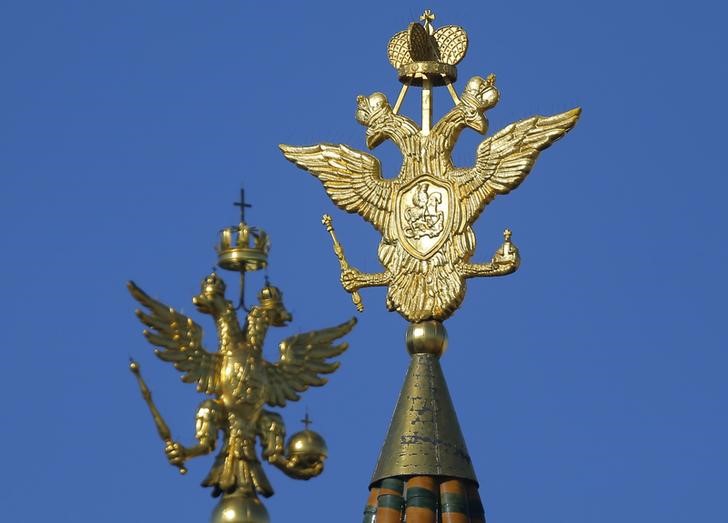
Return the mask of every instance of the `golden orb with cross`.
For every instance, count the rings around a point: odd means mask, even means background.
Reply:
[[[287,444],[287,453],[294,459],[305,465],[309,465],[324,460],[328,457],[328,449],[324,439],[321,435],[308,427],[313,423],[307,412],[303,420],[305,428],[291,436]]]

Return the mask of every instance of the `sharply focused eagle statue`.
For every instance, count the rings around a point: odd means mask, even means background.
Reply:
[[[474,167],[462,168],[453,165],[451,154],[461,131],[468,127],[484,135],[489,127],[484,112],[496,105],[499,98],[494,75],[486,79],[476,76],[468,81],[457,103],[432,129],[425,132],[412,120],[393,111],[384,94],[376,93],[368,97],[358,96],[356,118],[366,128],[366,144],[370,149],[390,138],[403,154],[403,163],[397,178],[383,178],[380,161],[371,154],[338,144],[322,144],[304,147],[280,145],[286,158],[310,172],[320,180],[334,203],[347,212],[360,214],[383,235],[377,254],[386,271],[376,274],[366,274],[347,266],[340,275],[345,289],[350,292],[369,286],[388,286],[387,306],[413,322],[447,319],[463,300],[466,278],[507,274],[519,268],[518,250],[508,240],[489,262],[477,264],[469,262],[475,250],[475,236],[471,226],[495,195],[505,194],[516,188],[530,172],[540,152],[565,135],[575,124],[580,114],[579,108],[551,116],[534,116],[511,124],[483,141],[478,147]]]
[[[280,343],[280,360],[275,363],[266,362],[262,353],[264,339],[269,326],[283,326],[293,318],[283,305],[281,292],[275,287],[266,284],[259,295],[259,303],[250,309],[244,327],[239,324],[233,304],[225,298],[225,284],[214,272],[203,280],[200,294],[192,299],[199,312],[211,315],[216,323],[219,345],[217,352],[207,351],[202,344],[203,332],[201,327],[190,318],[150,297],[131,281],[128,286],[132,295],[147,311],[137,310],[136,315],[150,329],[143,332],[150,343],[159,348],[155,352],[160,359],[170,362],[180,371],[184,382],[196,384],[198,391],[211,396],[200,405],[196,415],[196,445],[188,447],[170,440],[165,450],[170,463],[180,466],[190,458],[215,451],[219,432],[223,433],[223,445],[203,486],[213,487],[213,494],[240,492],[249,495],[272,496],[273,491],[256,455],[256,440],[260,440],[264,458],[290,476],[305,479],[321,474],[324,459],[304,460],[285,454],[285,426],[280,415],[264,409],[265,405],[281,408],[288,401],[298,400],[300,393],[312,386],[323,386],[327,381],[323,376],[336,370],[340,363],[326,361],[346,351],[347,344],[336,341],[350,331],[355,323],[354,319],[335,327],[292,336]]]

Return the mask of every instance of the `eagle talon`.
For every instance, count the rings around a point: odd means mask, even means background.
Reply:
[[[166,445],[164,450],[168,460],[171,465],[178,466],[183,465],[187,458],[187,453],[185,448],[182,444],[172,441],[171,441]]]
[[[352,293],[360,289],[365,285],[367,275],[356,269],[349,268],[342,271],[341,276],[341,281],[342,285],[347,292]]]
[[[511,242],[511,231],[507,229],[504,233],[505,242],[494,254],[491,262],[497,269],[504,269],[513,272],[519,268],[520,264],[520,256],[518,248]]]

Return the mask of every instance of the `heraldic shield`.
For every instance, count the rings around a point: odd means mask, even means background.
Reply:
[[[426,260],[438,250],[449,236],[453,218],[452,189],[449,183],[429,175],[421,175],[402,187],[396,198],[397,226],[400,242],[409,254],[421,260]]]

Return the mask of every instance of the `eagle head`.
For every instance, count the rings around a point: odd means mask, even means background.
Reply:
[[[383,125],[389,121],[389,117],[392,113],[392,109],[388,102],[387,98],[383,93],[376,92],[367,97],[361,96],[357,96],[357,110],[355,116],[356,120],[367,128],[366,139],[366,143],[368,148],[372,149],[381,143],[386,139],[386,135],[382,130]]]
[[[484,115],[485,111],[494,107],[499,102],[499,92],[495,84],[495,76],[491,74],[485,79],[479,76],[472,77],[467,83],[461,97],[461,105],[463,112],[466,125],[482,135],[487,131],[488,123]]]
[[[292,315],[285,307],[282,300],[282,292],[276,287],[269,285],[266,281],[266,284],[260,292],[258,296],[260,307],[268,313],[271,325],[276,326],[283,326],[292,320]]]
[[[200,312],[214,315],[219,314],[225,311],[228,303],[225,297],[225,282],[214,272],[203,279],[201,286],[201,293],[193,298],[193,303]]]

